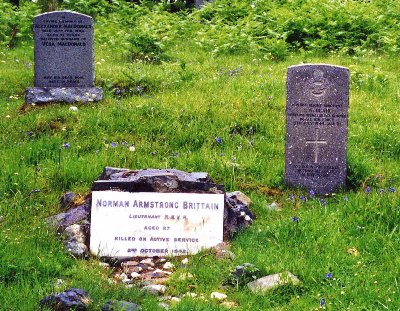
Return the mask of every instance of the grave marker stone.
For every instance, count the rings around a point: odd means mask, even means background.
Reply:
[[[321,64],[309,64],[289,67],[287,74],[286,130],[285,179],[286,185],[312,190],[317,194],[327,194],[345,186],[346,180],[347,156],[347,138],[349,91],[349,70],[344,67]]]
[[[213,247],[222,242],[223,238],[224,194],[183,193],[132,192],[110,191],[92,191],[92,202],[90,235],[90,251],[96,255],[112,257],[141,256],[149,257],[154,256],[174,256],[194,254],[205,248]]]
[[[33,22],[34,40],[34,67],[35,75],[33,88],[27,88],[26,93],[26,103],[63,102],[85,102],[101,100],[103,95],[102,89],[94,87],[94,61],[93,38],[93,20],[90,16],[70,11],[58,11],[41,14],[35,17]]]

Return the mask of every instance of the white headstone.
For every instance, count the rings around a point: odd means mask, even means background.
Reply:
[[[94,255],[115,257],[132,256],[173,256],[194,254],[205,248],[209,248],[215,246],[223,241],[224,194],[172,193],[157,193],[141,192],[137,193],[110,191],[92,191],[91,227],[90,250]]]

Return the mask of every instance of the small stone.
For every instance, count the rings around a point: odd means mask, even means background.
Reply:
[[[161,258],[160,260],[159,258],[159,263],[163,263],[167,262],[167,259],[165,258]]]
[[[99,266],[107,268],[111,266],[109,265],[111,264],[103,262],[99,262]]]
[[[135,266],[139,265],[140,264],[136,261],[128,261],[121,264],[121,265],[126,267]]]
[[[130,274],[132,279],[135,279],[140,278],[141,275],[140,274],[136,272],[133,272]]]
[[[75,193],[71,192],[66,192],[60,199],[60,205],[62,210],[63,210],[67,209],[71,204],[72,206],[73,201],[75,197]]]
[[[132,266],[126,267],[125,265],[124,270],[124,272],[128,274],[130,274],[136,272],[142,272],[144,269],[140,266]]]
[[[148,286],[144,286],[143,289],[144,290],[152,294],[157,295],[162,295],[166,292],[167,288],[165,285],[146,285]]]
[[[87,310],[89,305],[91,301],[87,292],[81,289],[72,288],[60,293],[53,294],[44,298],[40,302],[41,308],[45,307],[50,308],[55,311],[59,311],[78,310],[83,311]]]
[[[225,306],[224,307],[229,309],[238,307],[238,304],[236,302],[230,301],[225,301],[221,303],[221,306]]]
[[[60,279],[57,279],[54,285],[55,288],[60,288],[63,283],[63,280],[59,278]]]
[[[163,269],[170,270],[174,268],[174,266],[171,262],[167,262],[163,265]]]
[[[155,265],[152,258],[149,258],[145,259],[139,262],[145,265],[147,265],[152,267],[156,266]]]
[[[186,265],[189,261],[188,258],[184,258],[181,262],[182,265]]]
[[[228,193],[227,192],[226,196],[237,200],[241,202],[247,206],[250,206],[252,204],[252,200],[247,196],[241,192],[239,191],[236,191]]]
[[[211,298],[212,299],[223,300],[227,298],[227,295],[226,295],[222,293],[216,292],[212,292],[210,296]]]
[[[284,273],[280,273],[267,276],[261,278],[247,284],[248,288],[253,292],[262,292],[267,291],[277,286],[290,284],[295,285],[299,285],[300,281],[296,276],[289,272],[282,272]]]
[[[64,239],[64,244],[68,251],[72,253],[75,257],[82,258],[83,258],[87,257],[88,253],[88,249],[85,243],[86,239],[86,237],[84,231],[83,226],[76,224],[69,226],[65,229],[64,233],[65,241]]]
[[[182,300],[181,299],[177,297],[173,297],[169,300],[174,303],[178,303]]]
[[[276,211],[280,211],[282,209],[279,205],[278,203],[274,202],[270,204],[267,204],[267,209]]]

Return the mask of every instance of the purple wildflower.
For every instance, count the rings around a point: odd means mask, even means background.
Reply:
[[[293,216],[295,217],[292,217],[292,222],[297,223],[299,222],[299,218],[297,216]]]
[[[385,193],[385,189],[380,189],[379,192],[380,194]]]
[[[311,189],[309,192],[309,195],[312,199],[315,195],[315,194],[314,190]]]
[[[301,201],[306,201],[306,197],[303,195],[301,195],[300,198]]]
[[[111,142],[110,145],[113,149],[114,148],[117,146],[117,143],[113,142]]]
[[[389,192],[393,193],[397,191],[392,187],[389,187]]]
[[[333,276],[334,275],[330,272],[328,273],[326,273],[325,276],[327,279],[331,279]]]
[[[368,185],[365,189],[365,193],[368,194],[370,193],[370,188]]]
[[[68,148],[70,148],[70,144],[68,143],[69,142],[65,143],[61,146],[67,149]]]
[[[293,201],[294,199],[295,201],[295,195],[293,194],[291,194],[289,198],[289,199]]]
[[[222,144],[223,142],[223,140],[219,137],[215,137],[215,142],[218,144]]]
[[[325,305],[325,300],[326,299],[322,298],[320,300],[320,307],[324,307]]]
[[[321,198],[320,201],[323,206],[325,206],[327,204],[326,200],[325,200]]]

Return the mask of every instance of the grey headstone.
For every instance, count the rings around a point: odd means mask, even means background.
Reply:
[[[93,87],[94,83],[94,60],[93,37],[93,20],[90,16],[70,11],[57,11],[41,14],[35,17],[33,22],[34,40],[34,54],[35,68],[34,88],[28,88],[26,92],[26,103],[41,103],[55,101],[63,101],[67,102],[82,101],[96,101],[102,99],[102,89]]]
[[[286,131],[285,181],[287,185],[312,190],[317,194],[327,194],[345,186],[346,180],[347,156],[347,137],[349,94],[349,70],[343,67],[321,64],[311,64],[288,67],[287,75]]]

